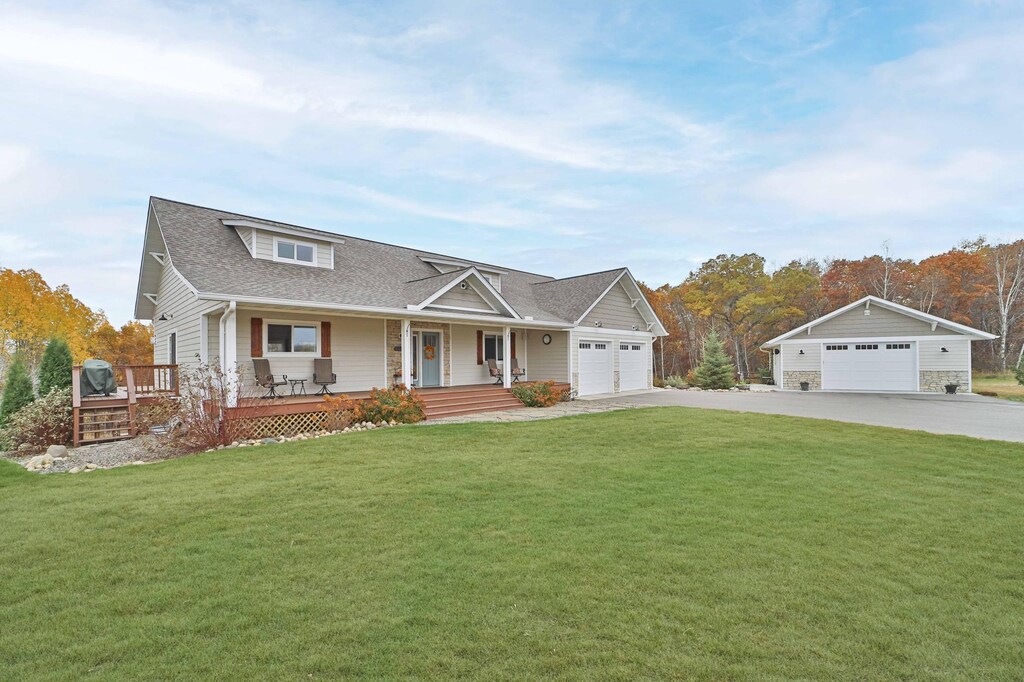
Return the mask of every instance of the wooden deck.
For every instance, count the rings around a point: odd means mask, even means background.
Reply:
[[[72,372],[73,410],[73,445],[79,445],[128,439],[135,435],[139,407],[154,404],[168,398],[176,398],[179,394],[177,365],[132,365],[113,367],[117,391],[110,395],[81,396],[81,366],[74,366]]]

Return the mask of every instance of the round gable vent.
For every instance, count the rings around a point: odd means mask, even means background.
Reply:
[[[460,287],[462,290],[466,290],[468,286],[468,284],[464,281],[460,283]]]

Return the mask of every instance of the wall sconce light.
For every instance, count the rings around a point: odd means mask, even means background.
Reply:
[[[799,355],[803,355],[805,354],[804,350],[801,349],[799,352]]]
[[[594,323],[596,327],[603,327],[603,321],[597,321]]]
[[[158,321],[166,321],[169,319],[168,318],[165,314],[161,314],[159,318],[158,317]]]
[[[636,331],[639,329],[639,325],[633,324],[632,326],[632,330],[635,331]]]
[[[944,353],[948,353],[949,352],[947,348],[945,347],[941,347],[940,352]]]
[[[782,352],[781,351],[779,348],[775,348],[774,350],[774,354],[777,355],[778,355]]]

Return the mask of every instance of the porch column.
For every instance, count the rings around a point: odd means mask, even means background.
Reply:
[[[506,326],[503,329],[503,365],[502,370],[503,380],[503,384],[506,389],[511,388],[511,332],[510,327]]]
[[[411,345],[411,321],[404,318],[401,322],[401,346],[402,368],[402,382],[407,388],[411,386],[412,356]]]
[[[221,355],[222,368],[225,375],[228,392],[227,401],[230,406],[236,406],[238,396],[240,379],[237,364],[237,301],[230,301],[221,319],[223,329]]]

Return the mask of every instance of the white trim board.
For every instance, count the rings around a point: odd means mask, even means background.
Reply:
[[[323,233],[311,230],[306,230],[295,228],[290,228],[266,223],[254,220],[236,219],[222,219],[221,222],[225,226],[233,228],[243,227],[296,237],[331,243],[341,244],[345,243],[345,239],[337,236],[333,236]]]

